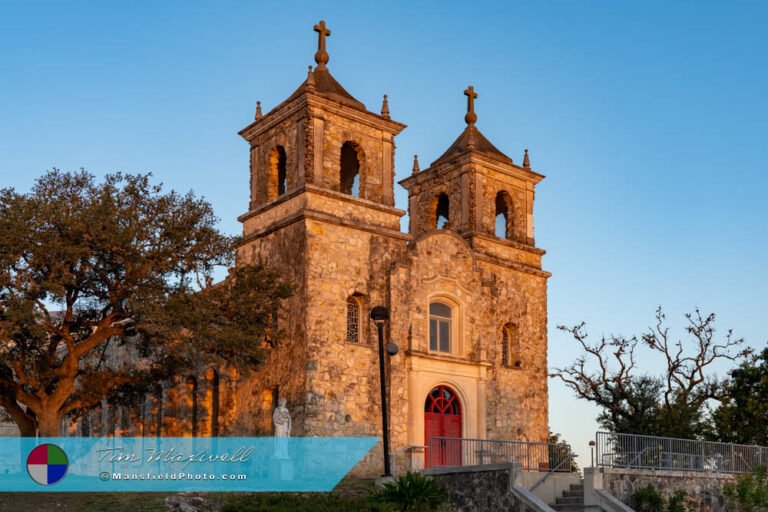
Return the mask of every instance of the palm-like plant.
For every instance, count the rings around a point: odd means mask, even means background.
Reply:
[[[404,475],[399,477],[393,481],[387,483],[377,492],[376,497],[379,501],[395,505],[400,512],[424,512],[437,510],[443,504],[445,500],[443,491],[431,477],[409,471]]]

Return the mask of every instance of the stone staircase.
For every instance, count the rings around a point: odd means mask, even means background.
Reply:
[[[549,506],[556,511],[563,512],[584,512],[586,510],[584,503],[584,491],[583,478],[580,484],[571,484],[569,490],[563,492],[562,497],[556,498],[556,504]]]

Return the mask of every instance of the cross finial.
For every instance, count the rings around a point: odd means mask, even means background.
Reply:
[[[314,26],[314,31],[318,32],[318,49],[315,55],[315,60],[318,65],[317,69],[325,69],[326,65],[329,60],[329,56],[326,50],[326,37],[331,35],[331,31],[326,28],[325,20],[321,20],[318,24]]]
[[[464,92],[468,99],[467,108],[467,113],[465,116],[465,122],[471,125],[475,123],[477,119],[477,116],[474,111],[474,100],[479,96],[474,92],[474,88],[471,84]]]
[[[413,167],[412,172],[414,174],[416,174],[420,172],[420,168],[418,160],[418,155],[414,155]]]
[[[261,102],[257,100],[256,105],[255,120],[258,120],[262,118]]]

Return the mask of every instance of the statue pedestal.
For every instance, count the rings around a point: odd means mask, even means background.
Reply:
[[[269,472],[270,478],[283,481],[294,480],[294,471],[293,462],[287,458],[280,458],[272,456],[274,457],[270,457],[270,465]]]

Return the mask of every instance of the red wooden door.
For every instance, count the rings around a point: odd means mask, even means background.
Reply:
[[[456,393],[448,387],[440,385],[432,389],[427,397],[425,404],[425,468],[431,465],[440,466],[461,466],[461,452],[462,420],[460,404]],[[431,453],[433,437],[441,437],[458,438],[455,440],[440,440],[435,453]]]

